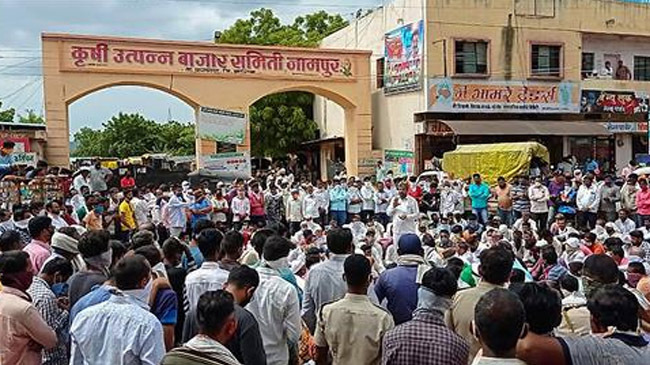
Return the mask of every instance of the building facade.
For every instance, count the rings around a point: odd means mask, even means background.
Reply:
[[[605,170],[622,169],[632,157],[646,159],[648,153],[647,120],[650,85],[650,5],[618,0],[394,0],[358,18],[347,27],[327,37],[322,43],[323,47],[371,50],[372,131],[374,156],[386,150],[410,151],[414,156],[415,172],[429,167],[429,161],[459,144],[528,141],[539,141],[549,148],[552,164],[558,163],[564,156],[572,155],[581,161],[589,157],[598,159]],[[340,136],[344,120],[341,108],[323,98],[316,98],[315,116],[323,137]]]

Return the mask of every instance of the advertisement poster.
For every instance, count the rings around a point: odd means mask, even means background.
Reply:
[[[412,151],[400,150],[390,150],[386,149],[388,150],[384,150],[384,166],[387,171],[392,171],[394,176],[405,176],[413,174],[414,162],[414,154]]]
[[[582,90],[581,95],[581,113],[606,113],[625,114],[648,113],[648,96],[637,95],[634,91],[615,91],[593,90]]]
[[[420,21],[406,25],[385,34],[384,53],[385,60],[384,65],[384,92],[387,94],[392,94],[417,90],[421,89],[422,81],[422,68],[424,37],[424,23],[421,19]]]
[[[197,124],[197,133],[199,138],[223,143],[242,144],[245,138],[246,120],[246,115],[243,113],[206,107],[200,107]]]
[[[579,88],[573,82],[551,83],[520,81],[453,80],[449,78],[429,79],[428,86],[428,110],[435,112],[465,112],[488,113],[520,113],[533,112],[556,113],[576,113],[580,112],[579,101]]]
[[[204,156],[202,158],[202,168],[212,173],[218,174],[219,176],[235,178],[251,178],[251,160],[248,152],[230,152],[228,153],[222,153]]]

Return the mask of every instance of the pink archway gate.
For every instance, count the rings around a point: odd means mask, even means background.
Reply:
[[[370,52],[364,51],[212,44],[207,42],[188,42],[114,37],[43,33],[42,38],[45,111],[48,141],[45,156],[52,165],[69,165],[69,138],[68,105],[87,94],[107,87],[119,85],[136,85],[150,87],[167,92],[186,102],[198,112],[199,106],[205,106],[248,113],[249,106],[263,96],[281,91],[302,90],[326,97],[342,106],[345,111],[345,141],[346,167],[350,175],[371,173],[366,163],[371,157]],[[197,159],[215,152],[215,143],[197,139]],[[250,151],[250,133],[246,132],[245,142],[237,147],[239,151]]]

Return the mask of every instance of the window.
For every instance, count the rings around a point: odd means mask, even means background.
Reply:
[[[378,58],[376,61],[376,86],[379,90],[380,89],[384,87],[384,75],[385,59],[383,56],[382,58]]]
[[[650,57],[640,56],[634,56],[634,80],[643,81],[650,81]]]
[[[474,74],[487,75],[487,53],[488,43],[484,41],[455,41],[455,74]]]
[[[558,45],[542,45],[532,44],[531,61],[531,76],[552,77],[561,77],[561,53],[562,47]]]
[[[582,77],[583,79],[592,77],[594,75],[595,71],[595,61],[594,63],[595,58],[594,53],[582,53],[582,60],[581,71]]]

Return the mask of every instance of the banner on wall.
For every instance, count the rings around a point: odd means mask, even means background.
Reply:
[[[15,164],[18,165],[36,166],[37,158],[36,153],[32,152],[20,152],[16,153],[13,153]]]
[[[633,91],[617,91],[595,90],[582,90],[581,95],[581,113],[606,113],[625,114],[648,113],[648,95],[638,95]]]
[[[556,113],[576,113],[580,112],[579,101],[579,89],[575,83],[569,82],[553,83],[518,81],[455,80],[449,78],[437,78],[428,80],[428,110],[435,112],[465,112],[488,113],[520,113],[533,112]]]
[[[422,81],[422,68],[424,37],[424,23],[421,19],[420,21],[402,26],[386,34],[384,38],[384,90],[385,94],[393,94],[421,89]]]
[[[388,150],[384,150],[384,166],[386,171],[392,171],[394,176],[405,176],[413,174],[414,160],[414,154],[412,151],[402,150]]]
[[[246,125],[246,114],[238,112],[205,107],[200,107],[197,123],[197,132],[198,138],[224,143],[238,144],[242,144],[245,137]]]
[[[248,152],[229,152],[203,156],[201,157],[202,163],[202,168],[223,177],[238,178],[251,178],[251,160]]]

